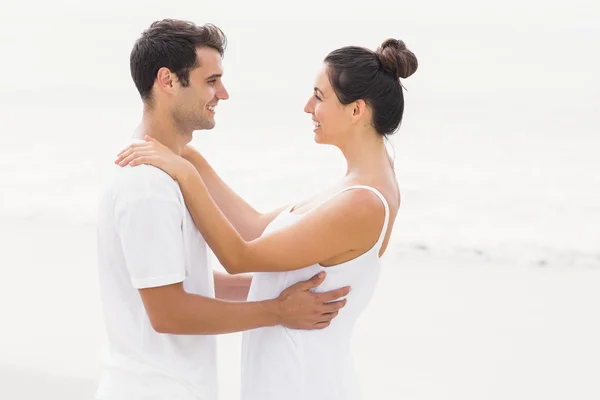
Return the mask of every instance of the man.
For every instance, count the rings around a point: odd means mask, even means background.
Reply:
[[[118,400],[155,399],[190,399],[215,400],[217,395],[215,334],[227,333],[280,324],[293,329],[317,329],[326,327],[346,301],[339,299],[348,293],[348,288],[318,294],[310,291],[323,281],[323,275],[290,287],[276,299],[259,302],[242,302],[246,297],[251,277],[214,274],[208,265],[206,245],[186,207],[178,184],[162,171],[145,164],[135,168],[120,168],[100,200],[98,219],[98,256],[100,285],[109,345],[103,375],[96,395],[98,399]],[[135,44],[131,53],[131,74],[144,103],[143,117],[137,135],[149,135],[179,154],[183,153],[195,130],[214,128],[215,108],[220,100],[227,100],[228,94],[221,80],[225,35],[214,25],[197,26],[177,19],[154,22]],[[279,210],[266,214],[259,214],[227,187],[210,168],[204,174],[217,202],[234,226],[247,238],[259,236]]]

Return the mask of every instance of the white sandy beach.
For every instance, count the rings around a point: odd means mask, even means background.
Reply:
[[[92,400],[100,370],[100,355],[105,339],[96,277],[95,218],[97,194],[115,156],[136,126],[142,108],[129,74],[128,56],[133,42],[152,20],[169,17],[216,23],[226,31],[229,43],[223,63],[231,99],[218,105],[217,126],[212,132],[197,132],[193,141],[230,185],[259,210],[266,211],[316,193],[345,173],[342,158],[336,150],[313,144],[310,117],[301,111],[313,88],[314,75],[328,51],[347,45],[377,47],[386,37],[401,37],[419,58],[419,71],[406,81],[406,110],[401,129],[392,140],[403,200],[376,296],[357,326],[354,337],[355,360],[367,400],[600,400],[600,289],[600,79],[599,70],[600,6],[588,0],[542,2],[515,0],[493,3],[472,0],[401,3],[372,0],[363,14],[341,3],[316,1],[291,2],[287,12],[256,1],[233,6],[227,2],[160,2],[156,0],[88,2],[58,1],[0,4],[0,43],[6,56],[0,64],[0,76],[5,77],[0,94],[0,373],[0,400]],[[239,399],[240,334],[219,337],[220,400]]]
[[[367,398],[428,400],[451,399],[557,399],[598,399],[600,395],[596,377],[600,375],[600,320],[596,318],[600,295],[600,270],[582,267],[574,268],[505,265],[487,261],[475,253],[449,259],[445,255],[395,244],[388,255],[377,295],[358,326],[354,338],[355,357]],[[2,331],[0,378],[0,398],[13,400],[45,398],[71,400],[92,399],[99,372],[98,354],[104,341],[96,287],[93,248],[93,227],[4,220],[0,226],[0,240],[8,245],[2,253],[1,265],[11,265],[16,281],[11,283],[3,280],[0,301],[5,324]],[[239,386],[239,334],[223,336],[219,342],[219,363],[221,400],[237,399]],[[65,281],[57,285],[57,274]],[[27,287],[27,297],[22,294],[23,287]]]

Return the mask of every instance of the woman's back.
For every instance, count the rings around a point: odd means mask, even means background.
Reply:
[[[347,296],[348,302],[328,328],[321,330],[291,330],[281,326],[261,328],[245,332],[243,337],[242,380],[242,400],[308,399],[315,400],[351,399],[360,397],[351,354],[350,341],[355,322],[372,298],[380,273],[379,253],[386,235],[390,214],[388,203],[380,192],[369,186],[351,186],[340,191],[363,189],[370,190],[382,200],[385,211],[384,222],[377,242],[366,252],[353,259],[334,266],[326,267],[317,264],[293,271],[279,272],[255,273],[247,301],[255,301],[276,298],[286,288],[298,282],[308,279],[321,271],[326,271],[327,277],[316,291],[326,291],[348,285],[352,287],[351,293]],[[265,232],[270,232],[293,223],[303,216],[291,213],[292,207],[288,207],[273,220]]]

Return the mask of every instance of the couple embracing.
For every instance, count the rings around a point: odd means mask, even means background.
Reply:
[[[135,43],[130,56],[131,75],[143,101],[143,116],[134,141],[117,155],[117,171],[101,196],[98,213],[98,261],[101,296],[108,339],[103,372],[95,398],[102,400],[140,400],[144,399],[217,400],[216,335],[243,331],[241,400],[347,400],[361,398],[350,347],[354,324],[373,296],[380,273],[380,259],[385,253],[400,204],[400,192],[384,139],[398,129],[405,109],[401,81],[417,69],[417,59],[400,40],[388,39],[375,51],[350,45],[328,53],[304,109],[314,121],[314,141],[338,147],[347,161],[347,172],[336,185],[302,201],[260,214],[227,185],[197,150],[189,146],[194,131],[214,128],[217,103],[230,97],[224,85],[222,61],[226,45],[225,35],[217,26],[169,19],[153,23]],[[228,273],[213,271],[208,264],[208,245]]]

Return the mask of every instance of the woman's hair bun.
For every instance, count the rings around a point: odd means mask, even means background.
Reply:
[[[399,78],[407,78],[413,74],[418,68],[418,61],[414,53],[407,49],[405,43],[401,40],[391,38],[386,40],[385,40],[376,52],[384,68]]]

